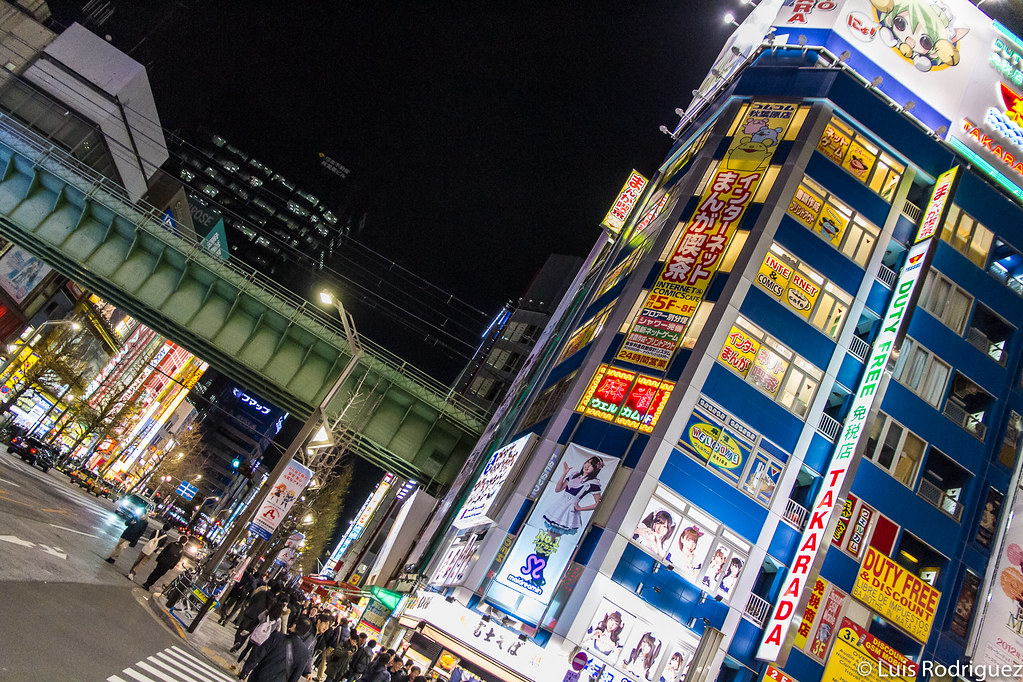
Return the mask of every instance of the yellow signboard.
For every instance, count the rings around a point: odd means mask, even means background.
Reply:
[[[787,289],[785,302],[798,313],[808,319],[820,292],[820,287],[808,277],[798,272],[794,272]]]
[[[821,210],[817,219],[813,224],[812,229],[819,234],[830,241],[836,247],[841,243],[841,239],[848,224],[848,218],[833,207],[829,205],[824,205]]]
[[[852,141],[852,135],[850,131],[844,130],[836,125],[834,118],[827,126],[818,145],[817,149],[828,158],[836,163],[841,164]]]
[[[752,102],[749,107],[721,162],[700,198],[696,210],[654,284],[615,359],[661,370],[665,370],[681,342],[684,329],[689,323],[719,266],[728,244],[760,184],[780,141],[784,138],[796,109],[796,105],[783,103]],[[645,335],[640,328],[650,328],[652,322],[676,324],[679,329],[668,344],[663,338]]]
[[[5,377],[4,383],[0,388],[0,394],[5,396],[14,391],[18,384],[20,383],[26,372],[38,362],[39,356],[29,347],[25,344],[21,349],[16,359],[11,365]]]
[[[940,592],[878,550],[868,546],[853,588],[852,595],[874,610],[884,618],[896,624],[922,643],[927,641],[941,596]]]
[[[817,221],[819,213],[824,204],[823,200],[813,192],[808,189],[805,185],[801,184],[798,188],[789,205],[788,212],[807,227],[813,228]]]
[[[756,278],[757,284],[777,300],[783,302],[808,320],[820,294],[820,286],[806,271],[800,272],[784,260],[780,253],[772,253],[776,246],[766,254]]]
[[[804,611],[804,615],[797,630],[794,640],[794,647],[801,650],[804,649],[825,592],[828,582],[821,578],[817,578],[816,582]]]
[[[639,173],[633,170],[614,203],[601,223],[608,228],[615,234],[620,232],[647,182],[646,178]]]
[[[761,345],[759,341],[750,337],[738,327],[733,326],[719,355],[720,359],[745,378],[754,362]]]
[[[915,682],[919,666],[907,658],[885,642],[872,635],[850,619],[844,618],[839,632],[823,673],[822,682],[873,682],[883,680],[894,682]]]
[[[873,166],[876,159],[875,152],[867,148],[856,139],[850,144],[849,151],[841,165],[862,182],[866,182],[868,174]]]

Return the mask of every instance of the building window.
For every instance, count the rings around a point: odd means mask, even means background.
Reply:
[[[807,320],[816,328],[832,339],[838,338],[853,298],[777,244],[772,244],[756,277],[758,286],[786,308]]]
[[[662,562],[671,566],[674,572],[716,599],[727,603],[732,596],[737,582],[745,566],[752,546],[739,536],[697,507],[678,497],[669,489],[659,486],[648,502],[630,539],[636,545]]]
[[[931,270],[927,274],[920,296],[920,306],[957,334],[962,335],[974,299],[965,290],[957,286],[947,277],[935,270]]]
[[[1023,417],[1015,411],[1011,411],[1008,419],[1003,437],[1003,441],[998,458],[999,463],[1011,470],[1014,468],[1017,454],[1020,434],[1023,429]]]
[[[823,372],[745,319],[740,316],[731,330],[718,356],[719,361],[763,393],[801,417],[805,415],[823,377]]]
[[[942,230],[941,239],[965,256],[977,266],[983,268],[987,262],[987,258],[992,246],[993,238],[993,233],[973,218],[964,212],[957,205],[951,204]]]
[[[701,395],[685,429],[677,444],[677,448],[765,507],[770,505],[789,457],[787,453],[763,437],[748,425],[731,415],[715,403]]]
[[[912,489],[926,444],[923,440],[881,411],[874,420],[871,426],[865,457],[887,472],[894,478]]]
[[[956,371],[952,381],[952,385],[944,411],[945,415],[979,440],[983,441],[986,436],[986,422],[989,408],[994,401],[994,397],[960,372]]]
[[[1013,326],[1008,323],[986,306],[978,301],[966,337],[967,341],[976,348],[999,364],[1005,366],[1007,358],[1006,348],[1015,330]]]
[[[559,356],[558,362],[568,357],[586,345],[602,331],[614,306],[614,302],[612,302],[580,326],[571,336]]]
[[[929,451],[917,495],[960,523],[963,509],[960,501],[965,495],[973,475],[942,452],[933,447]]]
[[[891,201],[904,172],[905,166],[883,151],[866,137],[838,118],[833,116],[817,146],[819,151],[887,201]]]
[[[526,428],[552,416],[557,409],[563,397],[570,387],[577,372],[572,372],[545,389],[538,395],[522,419],[522,429]]]
[[[834,247],[861,267],[865,267],[874,249],[880,230],[808,177],[804,178],[789,204],[788,213],[795,219]]]
[[[910,337],[906,336],[894,374],[894,379],[932,406],[938,408],[944,395],[951,369],[949,365],[938,358],[930,351]]]

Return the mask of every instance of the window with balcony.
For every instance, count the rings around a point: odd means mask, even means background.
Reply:
[[[955,284],[947,277],[938,271],[930,270],[926,276],[919,300],[919,305],[928,312],[957,334],[962,336],[974,298]]]
[[[972,478],[971,473],[943,453],[932,447],[929,452],[918,490],[918,496],[924,499],[933,506],[958,522],[961,521],[963,507],[960,502]]]
[[[944,411],[945,416],[957,424],[979,440],[984,441],[987,428],[986,421],[990,406],[994,401],[994,397],[960,372],[956,371],[952,381],[952,386]]]
[[[952,367],[940,359],[914,339],[906,336],[894,373],[894,379],[934,407],[938,408],[944,395]]]
[[[873,251],[880,230],[849,207],[843,202],[808,177],[804,178],[788,206],[788,213],[799,222],[830,244],[861,267],[865,267]]]
[[[1005,366],[1007,358],[1007,348],[1015,328],[986,306],[978,302],[975,309],[966,337],[967,341],[976,348],[999,364]]]
[[[818,151],[841,167],[884,199],[890,202],[905,170],[905,166],[875,144],[871,140],[837,117],[832,117],[817,147]]]
[[[836,339],[841,331],[853,298],[778,244],[772,244],[764,259],[755,281],[759,287],[792,312],[807,320],[816,328],[832,339]]]
[[[926,445],[925,441],[883,412],[880,412],[871,424],[865,457],[907,487],[913,487]]]
[[[980,223],[960,209],[957,205],[953,204],[950,208],[942,229],[941,239],[950,245],[976,265],[983,268],[992,249],[993,233]]]
[[[822,371],[740,316],[731,330],[718,356],[719,361],[770,398],[783,405],[798,416],[803,417],[812,401],[823,377]]]

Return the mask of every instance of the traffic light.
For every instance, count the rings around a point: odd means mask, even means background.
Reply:
[[[237,469],[239,468],[241,464],[241,460],[239,457],[235,457],[232,461],[231,465],[233,469]]]

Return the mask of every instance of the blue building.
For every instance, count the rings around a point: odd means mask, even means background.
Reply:
[[[646,186],[624,228],[599,240],[465,472],[467,487],[445,499],[452,521],[428,570],[430,586],[410,600],[400,618],[409,652],[446,676],[455,666],[482,680],[847,680],[891,677],[882,660],[908,679],[956,662],[993,663],[980,629],[986,594],[1008,589],[995,570],[1018,480],[1023,257],[1023,100],[1022,41],[967,2],[762,1],[733,35],[677,127],[671,152]]]

